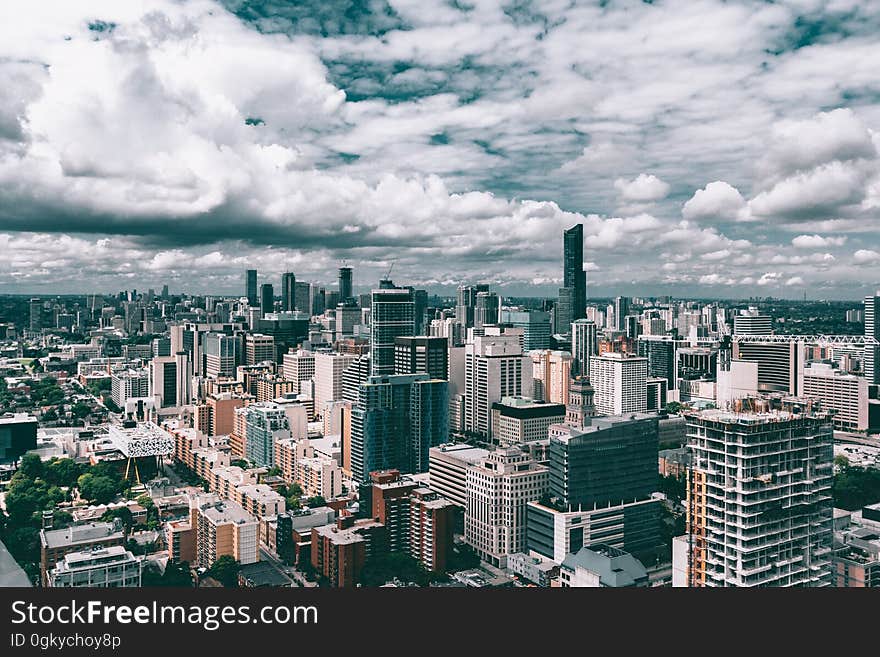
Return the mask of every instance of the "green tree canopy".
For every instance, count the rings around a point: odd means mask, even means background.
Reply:
[[[238,575],[240,568],[239,562],[229,555],[221,555],[208,570],[207,574],[220,582],[225,587],[230,588],[237,587],[238,583]]]

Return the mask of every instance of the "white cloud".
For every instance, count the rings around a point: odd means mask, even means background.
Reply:
[[[682,217],[689,221],[733,221],[741,217],[746,202],[738,190],[722,180],[709,183],[704,189],[697,190],[693,196],[684,205],[682,209]]]
[[[820,248],[834,246],[842,246],[847,240],[846,236],[835,237],[829,236],[823,236],[816,234],[811,235],[803,234],[793,238],[791,242],[793,246],[797,248],[808,249]]]
[[[803,278],[799,276],[795,276],[786,280],[785,285],[790,287],[793,286],[801,286],[805,285]]]
[[[667,196],[670,189],[669,185],[652,174],[641,174],[632,180],[627,180],[619,177],[614,183],[614,187],[619,193],[622,199],[626,201],[643,203],[657,201],[661,200]]]
[[[880,262],[880,252],[868,249],[859,249],[853,254],[853,259],[856,264],[875,264]]]

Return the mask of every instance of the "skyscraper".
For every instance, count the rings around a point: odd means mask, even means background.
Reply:
[[[246,272],[246,294],[249,306],[253,307],[257,307],[259,303],[257,285],[257,270],[253,269],[248,269]]]
[[[591,356],[598,355],[598,341],[596,324],[590,320],[580,319],[571,324],[572,350],[573,361],[572,368],[573,375],[581,375],[589,377],[589,360]]]
[[[481,328],[487,325],[495,325],[499,322],[500,302],[499,296],[496,293],[488,291],[480,291],[476,295],[474,314],[474,327]]]
[[[628,297],[619,296],[614,299],[614,328],[618,331],[626,331],[626,317],[629,313],[630,301]]]
[[[396,337],[412,336],[415,331],[413,289],[394,287],[392,281],[381,281],[379,289],[372,290],[371,299],[370,340],[371,354],[371,374],[376,375],[394,374],[395,342]]]
[[[463,285],[458,287],[457,294],[457,301],[455,315],[456,321],[465,328],[474,327],[474,311],[476,304],[476,295],[480,292],[488,292],[488,285],[482,284],[476,285]]]
[[[686,585],[700,587],[828,586],[832,584],[831,554],[833,547],[832,519],[833,437],[830,414],[810,412],[734,413],[715,409],[687,414],[688,447],[691,453],[687,493],[688,537],[676,546],[686,551]]]
[[[265,283],[260,286],[260,303],[261,315],[265,315],[274,311],[274,289],[272,285],[273,284]]]
[[[295,275],[289,272],[282,274],[282,302],[281,311],[292,311],[296,309],[295,292],[296,280]]]
[[[620,353],[606,353],[600,356],[592,356],[590,362],[590,378],[595,391],[594,399],[597,411],[603,415],[620,415],[628,413],[643,412],[647,409],[647,359]]]
[[[447,442],[449,433],[448,416],[448,390],[446,381],[432,379],[426,374],[372,376],[360,387],[359,402],[353,405],[351,413],[351,434],[350,453],[352,478],[361,482],[368,481],[370,472],[377,470],[397,469],[403,472],[426,472],[429,466],[429,448]]]
[[[348,267],[340,267],[338,271],[339,302],[344,303],[347,299],[351,298],[353,293],[352,278],[352,268]]]
[[[880,289],[872,296],[866,296],[864,300],[864,313],[865,337],[880,340],[880,317],[877,316],[880,309]],[[873,345],[867,344],[865,348],[865,373],[869,384],[880,383],[880,345]]]
[[[564,232],[564,276],[563,287],[573,289],[573,302],[570,321],[586,317],[586,274],[583,268],[583,224],[577,224]]]

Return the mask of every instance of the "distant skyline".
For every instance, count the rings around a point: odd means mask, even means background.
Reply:
[[[488,282],[504,295],[554,297],[563,280],[563,230],[583,222],[588,297],[624,295],[729,298],[768,297],[857,300],[880,288],[880,49],[880,3],[832,0],[611,2],[573,3],[514,1],[341,0],[316,3],[241,0],[45,1],[0,4],[0,241],[0,294],[103,293],[132,288],[242,295],[245,269],[255,268],[278,288],[283,271],[333,289],[341,261],[353,267],[355,288],[374,286],[393,263],[393,280],[449,295],[459,283]]]

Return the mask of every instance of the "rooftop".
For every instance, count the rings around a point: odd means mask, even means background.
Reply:
[[[81,525],[75,525],[65,528],[54,530],[41,530],[41,541],[48,549],[52,549],[80,544],[87,544],[95,541],[119,538],[123,539],[124,533],[121,524],[106,522],[91,522]]]
[[[201,514],[215,524],[226,524],[230,523],[239,525],[256,522],[254,517],[237,504],[229,501],[219,501],[202,507],[200,511]]]

